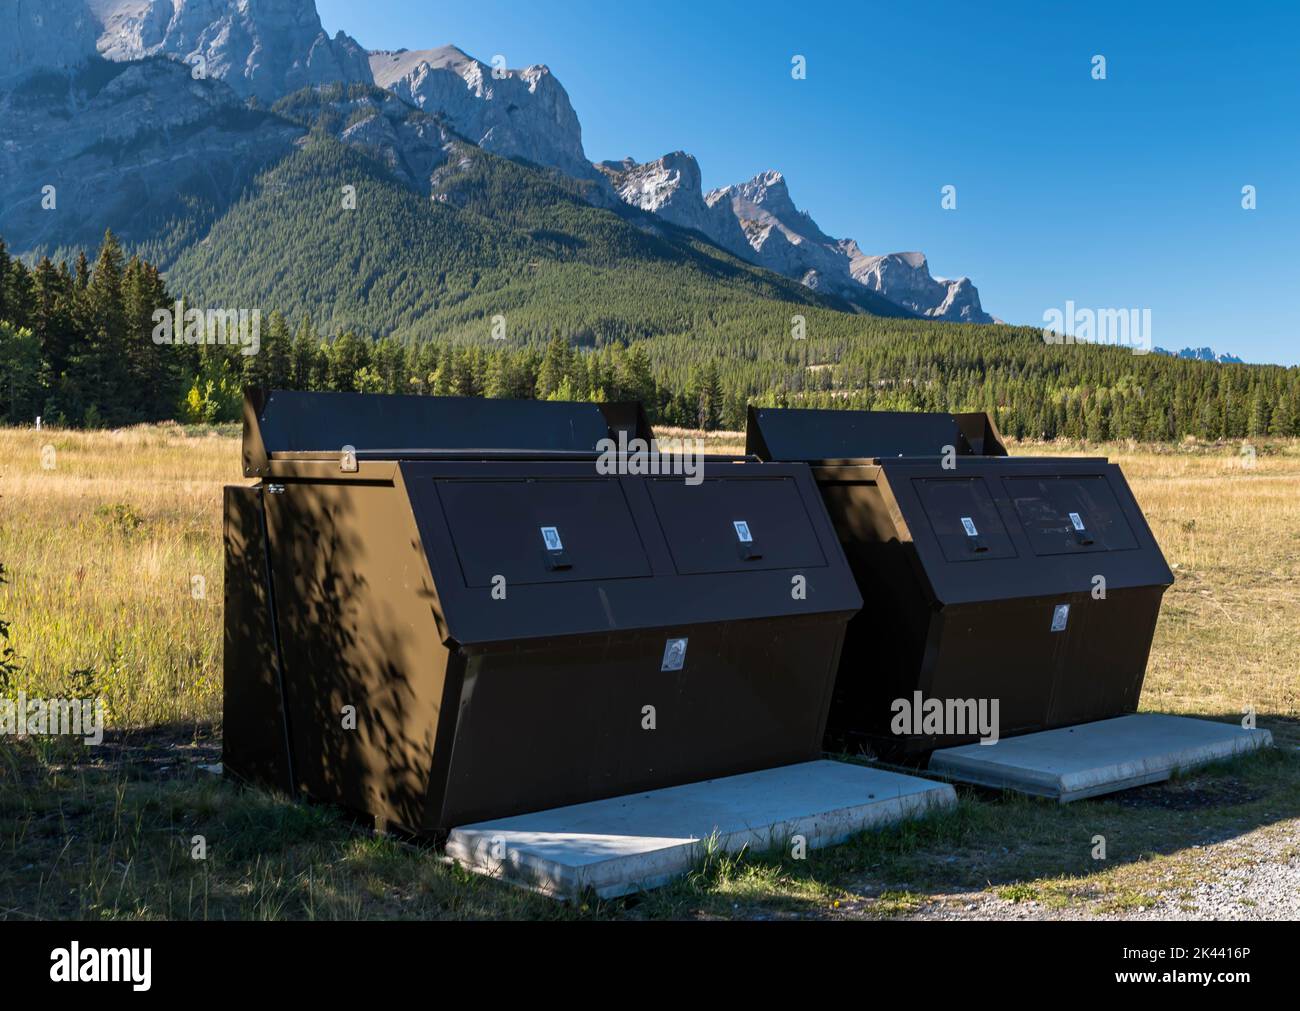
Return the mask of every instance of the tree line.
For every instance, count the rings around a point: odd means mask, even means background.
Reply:
[[[231,346],[155,342],[156,310],[173,308],[174,300],[158,268],[138,256],[129,256],[109,232],[92,264],[83,251],[71,265],[43,258],[30,268],[0,245],[0,420],[27,425],[38,415],[52,424],[98,427],[174,419],[194,423],[238,420],[244,386],[308,390],[564,400],[640,400],[654,422],[708,429],[742,429],[747,405],[900,410],[990,410],[1006,434],[1017,437],[1170,440],[1192,435],[1208,440],[1300,435],[1300,369],[1196,362],[1105,347],[1046,345],[1034,328],[984,327],[850,316],[809,308],[806,339],[766,329],[762,334],[652,334],[641,339],[588,338],[555,328],[546,339],[495,341],[485,320],[480,335],[441,341],[370,337],[350,331],[327,339],[305,313],[293,323],[274,310],[261,322],[259,352],[247,357]]]

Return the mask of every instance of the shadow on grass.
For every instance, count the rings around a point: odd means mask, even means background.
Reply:
[[[88,749],[76,742],[0,739],[0,868],[0,918],[339,919],[586,919],[888,917],[918,913],[938,898],[988,889],[1009,900],[1094,900],[1125,886],[1102,880],[1118,870],[1231,838],[1300,814],[1300,720],[1260,719],[1275,735],[1277,748],[1190,772],[1167,782],[1068,805],[961,787],[957,807],[793,859],[787,852],[708,853],[691,873],[669,887],[620,900],[558,903],[470,873],[444,861],[435,851],[364,831],[337,811],[238,786],[200,770],[220,759],[217,732],[205,724],[110,733],[100,748]],[[1106,839],[1106,860],[1092,858],[1098,835]]]

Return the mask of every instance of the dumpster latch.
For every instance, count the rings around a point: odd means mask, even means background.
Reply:
[[[763,558],[762,554],[755,545],[752,532],[746,520],[735,520],[733,525],[737,538],[739,556],[744,560],[755,560]]]
[[[347,445],[342,448],[341,454],[340,465],[341,472],[348,473],[358,473],[358,464],[355,446]]]
[[[961,523],[970,543],[971,550],[976,553],[980,553],[988,551],[988,547],[979,536],[977,527],[972,518],[968,517],[961,517]]]
[[[1086,530],[1086,526],[1079,513],[1075,512],[1069,512],[1069,518],[1074,529],[1077,542],[1082,546],[1088,546],[1094,544],[1094,540]]]
[[[547,569],[551,571],[559,571],[571,569],[572,563],[563,546],[562,540],[556,527],[545,526],[540,529],[545,547],[544,558]]]

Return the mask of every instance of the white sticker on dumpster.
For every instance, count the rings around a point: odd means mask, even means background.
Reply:
[[[1085,525],[1080,515],[1076,512],[1071,512],[1068,514],[1071,522],[1075,530],[1081,532],[1085,530]]]
[[[563,550],[563,546],[557,527],[542,527],[541,531],[544,542],[548,551],[559,551]]]
[[[975,524],[972,518],[968,517],[961,517],[961,523],[967,536],[972,537],[978,536],[978,532]]]
[[[742,520],[733,521],[734,528],[740,542],[745,543],[752,543],[753,537],[747,522]]]
[[[1070,604],[1061,604],[1055,606],[1051,627],[1051,632],[1057,632],[1064,631],[1067,626],[1070,608]]]
[[[662,672],[679,671],[683,669],[688,641],[687,638],[668,639],[665,646],[661,668]]]

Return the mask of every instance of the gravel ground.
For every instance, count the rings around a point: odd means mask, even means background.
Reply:
[[[1193,848],[1182,856],[1189,866],[1193,866],[1200,881],[1189,888],[1175,883],[1154,894],[1151,904],[1114,912],[1083,900],[1061,908],[1034,900],[1012,901],[988,891],[940,896],[899,919],[985,920],[1100,919],[1141,920],[1300,920],[1300,819],[1290,819],[1220,843]]]
[[[1151,909],[1136,918],[1145,919],[1234,920],[1300,920],[1300,821],[1293,820],[1211,847],[1215,875],[1194,887],[1188,897],[1163,895]]]

